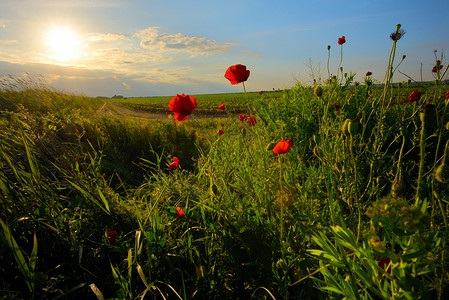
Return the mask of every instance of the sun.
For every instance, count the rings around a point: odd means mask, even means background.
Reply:
[[[67,61],[75,59],[79,57],[80,55],[81,44],[78,36],[71,30],[67,28],[61,27],[50,29],[50,31],[47,34],[47,44],[49,48],[51,57],[52,58],[59,61]]]

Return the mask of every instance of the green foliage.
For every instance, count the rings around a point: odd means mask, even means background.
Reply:
[[[129,298],[220,299],[229,298],[286,299],[349,298],[364,299],[445,297],[449,283],[447,253],[449,192],[443,167],[447,160],[448,143],[446,86],[422,87],[423,95],[418,102],[408,103],[409,88],[389,86],[391,98],[383,99],[383,91],[373,86],[350,86],[354,75],[350,73],[340,80],[321,84],[320,98],[315,95],[313,88],[299,84],[282,93],[242,94],[234,99],[197,95],[198,106],[213,112],[221,102],[226,104],[225,117],[212,120],[196,118],[196,111],[183,123],[101,115],[95,112],[104,104],[96,99],[68,95],[47,89],[10,87],[1,91],[0,132],[0,216],[2,228],[0,254],[6,263],[0,265],[2,297],[11,298]],[[290,138],[294,144],[287,153],[279,155],[271,151],[282,138]],[[257,122],[239,121],[239,113],[254,115]],[[129,107],[147,104],[148,99],[129,99]],[[177,169],[168,169],[175,156],[181,161]]]

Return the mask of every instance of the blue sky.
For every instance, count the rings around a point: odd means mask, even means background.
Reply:
[[[148,0],[0,0],[0,77],[9,75],[20,77],[25,71],[32,76],[43,76],[50,86],[74,93],[92,96],[121,94],[127,96],[141,96],[238,92],[242,91],[241,85],[232,86],[223,74],[230,65],[243,64],[252,72],[246,84],[247,90],[254,91],[290,88],[298,81],[304,84],[311,84],[310,61],[316,78],[327,79],[327,45],[331,45],[330,71],[335,74],[340,60],[340,47],[337,43],[338,38],[344,35],[347,41],[343,46],[343,71],[357,73],[356,80],[362,82],[366,72],[371,71],[375,80],[382,83],[392,42],[389,37],[399,22],[407,33],[398,43],[397,60],[403,55],[407,56],[399,70],[416,80],[421,80],[421,64],[423,80],[433,80],[431,69],[435,63],[434,50],[438,50],[438,55],[449,48],[449,33],[447,19],[449,1],[381,0],[371,1],[319,0],[309,1],[271,0],[208,1]],[[400,81],[408,78],[398,73],[393,80]],[[444,66],[449,60],[443,60]]]

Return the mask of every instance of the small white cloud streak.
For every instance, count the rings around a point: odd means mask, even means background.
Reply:
[[[122,40],[127,38],[125,35],[121,34],[106,33],[106,34],[97,33],[95,34],[90,35],[88,39],[93,42],[100,41],[111,41]]]
[[[139,31],[133,35],[141,40],[140,45],[141,47],[157,51],[175,51],[203,55],[222,54],[228,52],[230,48],[237,44],[229,43],[219,44],[216,40],[203,37],[187,36],[181,33],[169,34],[159,33],[158,27],[150,27]]]

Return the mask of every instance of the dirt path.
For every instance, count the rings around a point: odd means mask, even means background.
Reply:
[[[166,120],[168,121],[173,119],[172,113],[159,113],[149,112],[141,110],[134,110],[122,107],[115,104],[111,103],[104,102],[102,106],[97,110],[97,113],[107,115],[113,117],[128,117],[140,119],[162,120]],[[228,116],[224,114],[216,115],[202,115],[196,115],[197,119],[211,118],[225,118]]]

